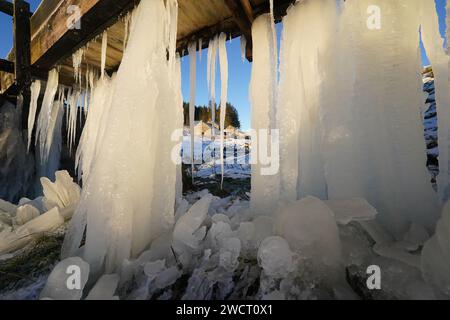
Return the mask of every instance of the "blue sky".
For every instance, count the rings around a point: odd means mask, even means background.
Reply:
[[[241,124],[243,129],[249,129],[251,120],[250,115],[250,106],[249,102],[248,91],[251,73],[251,64],[246,60],[242,63],[240,48],[240,39],[236,38],[227,42],[227,48],[229,67],[229,77],[228,98],[229,102],[235,106],[239,113]],[[207,51],[203,50],[201,62],[197,57],[197,105],[208,105],[208,98],[206,74],[206,69]],[[12,45],[12,18],[0,12],[0,57],[5,57]],[[183,96],[185,101],[189,101],[189,58],[185,56],[182,60],[182,86]],[[435,0],[440,20],[441,33],[445,35],[445,8],[446,0]],[[36,10],[41,0],[28,0],[32,11]],[[219,71],[217,74],[217,96],[220,97],[219,76]],[[429,63],[422,46],[422,54],[425,65]],[[277,25],[278,35],[280,39],[281,24]]]

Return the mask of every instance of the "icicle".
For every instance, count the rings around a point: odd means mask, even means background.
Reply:
[[[199,49],[199,60],[201,63],[202,59],[203,43],[203,42],[202,38],[200,38],[198,43]]]
[[[32,83],[31,88],[31,98],[29,111],[28,122],[28,135],[27,152],[28,152],[30,147],[32,136],[33,129],[35,121],[36,114],[37,108],[37,104],[41,88],[41,82],[40,80],[36,80]]]
[[[75,83],[78,83],[78,81],[81,81],[81,70],[80,68],[83,57],[85,52],[85,48],[79,48],[72,56],[74,72]]]
[[[67,136],[69,148],[70,152],[72,152],[73,146],[75,141],[76,129],[77,114],[79,97],[80,97],[80,91],[76,90],[77,91],[73,90],[68,99],[68,118],[67,129],[68,131]]]
[[[168,113],[173,115],[177,113],[177,97],[179,93],[175,92],[167,56],[168,43],[165,35],[167,23],[167,8],[162,0],[141,1],[133,16],[129,39],[122,61],[111,88],[106,97],[111,99],[111,105],[104,111],[99,119],[100,127],[95,142],[86,135],[82,148],[83,188],[80,202],[70,223],[63,250],[64,255],[73,256],[78,249],[85,230],[87,234],[82,258],[90,264],[90,274],[94,277],[102,272],[111,273],[120,270],[125,259],[135,259],[157,237],[173,228],[174,207],[175,201],[176,165],[170,158],[172,148],[171,135],[176,126],[174,117],[167,117]],[[87,121],[94,120],[97,103],[92,101]],[[88,149],[94,150],[90,165],[84,160]],[[92,121],[88,128],[94,128],[97,121]],[[85,180],[84,169],[88,167],[89,173]],[[165,112],[159,112],[163,104]],[[96,97],[97,88],[93,88]],[[171,21],[175,26],[178,21]],[[95,146],[87,147],[94,142]]]
[[[49,73],[47,84],[41,108],[38,119],[36,131],[36,144],[38,148],[40,155],[40,159],[45,163],[48,157],[50,150],[51,144],[49,146],[47,137],[49,129],[49,122],[52,115],[52,110],[55,97],[58,87],[58,69],[52,69]]]
[[[246,58],[246,39],[244,35],[242,35],[240,39],[241,54],[242,62],[244,62]]]
[[[218,50],[218,36],[217,36],[210,40],[208,50],[207,76],[211,113],[211,120],[212,128],[211,126],[213,140],[215,136],[215,119],[216,103],[215,99],[216,69]]]
[[[192,183],[194,180],[194,149],[195,145],[194,124],[195,109],[196,97],[196,54],[197,56],[196,47],[196,42],[190,43],[188,48],[190,61],[190,96],[189,111],[190,133],[191,148],[190,149],[191,169]]]
[[[106,30],[103,32],[102,39],[102,44],[101,49],[102,47],[101,54],[101,75],[102,79],[104,77],[106,62],[107,53],[108,37],[108,33]]]
[[[132,15],[129,12],[125,17],[123,21],[124,23],[124,32],[123,47],[125,51],[125,47],[126,49],[129,33],[129,29],[131,18]]]
[[[221,166],[221,188],[223,188],[224,170],[224,131],[226,111],[227,98],[228,88],[228,63],[226,47],[226,34],[221,33],[219,40],[219,60],[220,64],[221,84],[221,94],[220,117],[220,125],[221,147],[221,160],[220,158]]]
[[[271,22],[271,17],[268,13],[258,17],[254,22],[252,26],[253,54],[252,70],[250,86],[250,96],[252,115],[252,128],[256,134],[252,136],[252,158],[255,157],[257,161],[252,162],[251,189],[251,207],[253,212],[258,215],[269,215],[273,213],[279,197],[277,175],[265,175],[263,171],[263,160],[258,155],[258,150],[264,146],[267,153],[269,149],[272,155],[274,154],[270,147],[269,133],[268,130],[273,129],[277,129],[272,124],[276,115],[273,110],[274,96],[276,93],[276,80],[274,76],[276,68],[272,53],[275,45],[272,35]],[[295,131],[295,126],[289,129]],[[297,162],[292,165],[296,168]],[[269,165],[264,162],[264,166]],[[296,188],[292,191],[296,193]],[[285,170],[292,169],[290,167]]]

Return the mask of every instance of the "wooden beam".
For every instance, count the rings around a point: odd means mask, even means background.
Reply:
[[[252,59],[252,40],[251,29],[253,20],[250,19],[240,0],[223,0],[233,15],[234,19],[240,30],[245,37],[247,42],[246,52],[246,56],[249,61],[253,60]],[[253,15],[251,13],[251,18]]]
[[[42,69],[49,69],[62,60],[68,57],[76,50],[98,35],[117,21],[120,15],[132,9],[139,1],[137,0],[67,0],[61,2],[48,20],[46,27],[41,30],[33,37],[32,42],[33,51],[32,54],[32,63]],[[73,12],[68,8],[72,6],[79,8],[80,20],[80,28],[69,29],[67,26],[68,19]],[[49,34],[48,30],[53,30]]]
[[[12,75],[15,71],[14,70],[14,63],[10,61],[4,59],[0,59],[0,71],[5,71],[3,72],[12,73]]]
[[[253,9],[249,0],[240,0],[242,6],[247,16],[248,19],[252,24],[254,20],[253,12]]]
[[[8,1],[4,0],[0,0],[0,12],[2,12],[10,16],[13,16],[14,14],[13,4]]]
[[[18,89],[19,95],[21,95],[23,100],[22,109],[22,128],[26,130],[29,110],[30,99],[31,73],[31,49],[30,45],[31,41],[30,20],[30,7],[28,3],[22,0],[14,0],[14,50],[15,62],[14,66],[15,72],[15,79]]]

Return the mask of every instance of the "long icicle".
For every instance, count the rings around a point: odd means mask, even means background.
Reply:
[[[107,31],[104,31],[102,37],[102,42],[101,61],[101,76],[103,79],[105,70],[106,62],[106,56],[108,41],[108,35]]]
[[[190,132],[190,142],[191,147],[190,151],[191,167],[191,174],[192,182],[194,182],[194,148],[195,146],[194,127],[195,105],[196,99],[196,42],[190,43],[188,48],[190,60],[190,97],[189,110]]]
[[[219,40],[219,60],[220,64],[221,84],[221,94],[220,117],[220,126],[221,148],[221,160],[221,188],[223,188],[224,168],[224,132],[226,109],[227,98],[228,82],[228,63],[226,47],[226,33],[221,33]]]
[[[40,93],[41,87],[41,82],[40,80],[36,80],[32,83],[31,88],[31,99],[29,112],[28,121],[28,133],[27,152],[29,152],[32,137],[32,133],[35,121],[37,106],[37,101]]]

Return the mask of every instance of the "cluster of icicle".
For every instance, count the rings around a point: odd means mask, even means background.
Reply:
[[[223,185],[224,167],[224,130],[226,110],[226,106],[228,95],[228,61],[226,47],[226,43],[227,37],[225,33],[221,33],[210,40],[208,47],[207,62],[207,81],[209,101],[209,106],[211,110],[212,136],[215,137],[216,89],[216,79],[217,61],[219,59],[221,92],[220,99],[220,129],[221,149],[220,153],[221,175],[221,185]],[[194,116],[196,97],[196,70],[197,46],[197,42],[191,42],[188,47],[190,63],[190,95],[189,110],[190,132],[194,132]],[[195,137],[191,133],[190,155],[192,172],[194,172],[194,145]],[[200,52],[200,60],[202,49],[202,40],[200,39],[198,44]],[[192,173],[192,179],[195,177]]]
[[[438,77],[448,76],[448,58],[443,51],[442,40],[439,36],[436,12],[433,1],[380,0],[340,1],[319,0],[298,2],[289,8],[287,16],[283,20],[279,73],[279,82],[276,78],[276,42],[272,35],[272,17],[261,16],[253,24],[254,58],[251,83],[252,117],[253,129],[279,128],[280,132],[280,173],[276,178],[261,175],[257,165],[252,168],[252,204],[264,213],[278,199],[293,200],[312,195],[324,199],[363,197],[376,207],[380,214],[379,219],[399,238],[413,221],[432,230],[439,216],[438,201],[429,182],[430,178],[425,168],[426,156],[419,106],[423,104],[419,47],[419,27],[421,26],[425,47],[432,52],[431,61],[435,55],[431,49],[442,52],[444,72],[436,68],[438,105],[450,105],[438,97],[449,96],[450,90],[440,90],[440,83],[449,84]],[[382,28],[374,29],[367,25],[369,14],[364,14],[371,5],[380,6],[382,14]],[[447,145],[444,139],[439,138],[440,144]],[[442,121],[447,118],[437,116]],[[433,40],[428,40],[431,33]]]
[[[129,37],[120,68],[112,78],[105,74],[97,81],[92,91],[91,105],[77,153],[78,167],[84,184],[81,199],[70,225],[62,250],[62,257],[74,256],[77,252],[86,228],[86,241],[82,257],[88,262],[92,273],[111,272],[120,267],[124,259],[135,257],[154,239],[173,224],[175,198],[177,181],[176,164],[170,160],[172,149],[175,143],[170,140],[173,132],[182,121],[182,107],[180,62],[176,54],[176,32],[178,8],[176,0],[142,2],[133,14]],[[167,118],[167,114],[175,115]]]
[[[439,217],[441,205],[429,182],[430,177],[426,170],[426,151],[419,107],[424,103],[421,78],[420,35],[431,62],[435,78],[439,140],[439,162],[438,191],[441,202],[446,201],[450,193],[450,151],[449,121],[450,89],[448,80],[450,56],[444,48],[444,41],[439,32],[439,24],[434,0],[351,0],[347,1],[305,0],[290,7],[283,21],[279,74],[279,82],[274,75],[276,43],[272,35],[272,17],[259,16],[252,26],[253,48],[253,65],[251,85],[252,119],[253,129],[280,128],[280,174],[275,177],[262,176],[259,169],[252,172],[252,208],[260,213],[273,212],[273,206],[278,199],[292,201],[311,195],[324,199],[364,198],[377,209],[379,220],[391,235],[390,240],[377,241],[374,251],[383,256],[394,257],[422,270],[425,279],[442,293],[449,295],[448,264],[450,253],[446,234],[449,230],[447,209],[437,225],[437,233],[426,243],[422,256],[408,253],[397,240],[408,238],[408,231],[417,234],[433,234]],[[381,27],[371,25],[367,9],[374,5],[381,9]],[[424,244],[428,236],[422,236]],[[277,98],[271,95],[277,91]],[[415,228],[423,231],[410,231]]]

